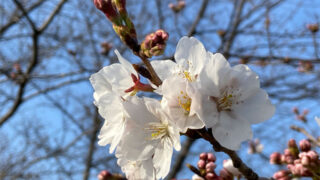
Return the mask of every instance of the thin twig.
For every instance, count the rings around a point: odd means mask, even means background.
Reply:
[[[290,127],[291,129],[304,134],[312,143],[320,147],[320,142],[318,141],[317,140],[317,139],[310,134],[303,128],[296,126],[293,125]]]

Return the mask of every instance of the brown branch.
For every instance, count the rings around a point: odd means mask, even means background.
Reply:
[[[95,114],[93,120],[93,131],[91,135],[90,140],[89,150],[86,158],[85,169],[83,175],[83,180],[87,180],[89,179],[90,171],[92,166],[92,162],[95,149],[96,146],[97,134],[99,130],[100,122],[98,110],[99,109],[95,108]]]
[[[31,26],[33,31],[37,31],[36,25],[35,24],[29,16],[28,12],[24,9],[23,5],[17,0],[13,0],[17,7],[22,11],[23,15],[24,15]]]
[[[317,140],[317,139],[310,134],[303,128],[296,126],[293,125],[289,127],[291,128],[291,129],[301,133],[305,135],[312,143],[320,147],[320,142],[318,141]]]
[[[201,137],[209,142],[210,142],[216,152],[223,152],[229,155],[230,158],[232,159],[234,167],[238,169],[245,177],[246,179],[251,180],[258,180],[259,178],[259,176],[250,168],[246,165],[236,153],[236,152],[226,148],[220,145],[218,141],[212,136],[211,132],[207,131],[204,127],[203,129],[197,130],[197,131]]]
[[[241,18],[241,16],[245,2],[245,0],[241,0],[240,4],[238,6],[235,11],[234,21],[233,19],[230,20],[234,22],[233,23],[231,27],[230,32],[231,33],[228,33],[228,37],[224,44],[223,43],[224,49],[223,47],[223,52],[227,60],[229,57],[229,53],[234,41],[236,37],[238,28],[241,22],[242,22],[240,16]],[[229,32],[229,30],[227,31],[228,32]]]
[[[159,77],[152,66],[150,62],[144,55],[140,55],[139,53],[135,53],[135,54],[139,54],[138,56],[140,57],[142,61],[146,66],[146,67],[150,73],[150,74],[152,78],[151,80],[153,84],[157,85],[155,86],[160,86],[162,84],[162,80]]]
[[[0,32],[0,36],[8,29],[15,24],[20,21],[20,19],[24,17],[26,15],[23,13],[17,16],[14,15],[10,18],[11,20],[1,27]],[[39,1],[35,3],[29,8],[24,11],[28,14],[29,13],[30,13],[45,2],[44,0],[39,0]]]
[[[198,24],[204,15],[205,11],[207,7],[208,2],[210,1],[207,0],[203,0],[202,4],[197,16],[190,29],[188,33],[188,35],[189,37],[194,35],[196,32],[196,28]]]
[[[53,19],[53,18],[59,11],[66,0],[62,0],[57,7],[53,12],[49,18],[44,24],[40,30],[39,31],[35,24],[29,16],[27,11],[26,11],[22,5],[18,0],[14,0],[14,1],[16,5],[22,12],[24,16],[25,16],[31,27],[33,32],[32,37],[32,57],[30,62],[25,72],[24,73],[24,78],[20,84],[19,85],[18,90],[15,101],[14,101],[12,106],[11,107],[0,119],[0,127],[15,113],[23,102],[23,97],[25,90],[25,88],[28,83],[30,79],[28,78],[33,71],[37,65],[39,61],[39,37],[41,34],[43,32]],[[63,2],[62,4],[60,3]]]
[[[46,29],[50,24],[53,20],[55,16],[59,13],[63,6],[68,0],[61,0],[54,10],[53,11],[49,17],[42,25],[39,30],[40,32],[44,32]]]

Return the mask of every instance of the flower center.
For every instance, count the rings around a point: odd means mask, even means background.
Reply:
[[[232,105],[234,104],[238,104],[243,102],[238,100],[241,95],[241,93],[238,93],[239,89],[235,89],[235,90],[231,88],[232,89],[226,89],[223,93],[221,97],[217,98],[218,97],[210,96],[209,98],[216,103],[217,107],[217,109],[219,112],[224,111],[231,111],[232,109]]]
[[[144,128],[152,133],[151,134],[150,140],[161,139],[163,137],[168,135],[169,134],[168,129],[168,124],[158,123],[150,123],[149,122],[148,127]]]
[[[182,95],[178,96],[178,102],[181,108],[183,108],[185,111],[185,115],[188,115],[190,113],[190,109],[191,103],[192,102],[191,99],[185,92],[181,91],[180,90],[180,94]]]

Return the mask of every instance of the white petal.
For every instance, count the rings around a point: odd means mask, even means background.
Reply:
[[[153,159],[153,163],[156,170],[156,175],[157,179],[163,178],[168,174],[170,169],[171,161],[173,150],[171,141],[167,139],[163,139],[158,145],[156,148],[155,153]]]
[[[119,61],[124,68],[130,73],[132,73],[137,76],[138,75],[134,68],[133,67],[131,63],[121,56],[121,54],[117,51],[119,50],[115,50],[115,52],[117,56]]]
[[[187,70],[193,74],[199,74],[205,63],[206,65],[206,51],[203,45],[200,41],[193,37],[189,37],[191,38],[185,36],[179,40],[178,44],[176,48],[175,57],[176,62],[184,67],[185,70]]]
[[[210,87],[212,87],[212,84],[219,87],[219,89],[224,88],[228,82],[225,78],[226,78],[229,76],[231,68],[229,63],[226,60],[222,54],[218,53],[212,55],[211,53],[208,53],[208,56],[210,56],[210,60],[209,58],[208,63],[205,67],[205,70],[204,70],[207,75],[208,78],[212,79],[213,84],[212,82],[210,85],[209,83]]]
[[[220,119],[219,123],[212,128],[212,133],[213,135],[221,145],[232,150],[238,150],[240,147],[241,142],[248,140],[252,138],[252,133],[250,125],[250,123],[245,120],[235,117],[230,113],[227,113],[223,111],[220,114]]]
[[[129,160],[133,161],[144,160],[151,158],[151,157],[154,152],[154,148],[155,142],[149,139],[148,134],[144,128],[144,126],[139,126],[129,119],[128,118],[126,128],[123,135],[120,143],[116,151],[116,155],[118,156],[122,156]]]
[[[95,91],[94,94],[94,98],[96,101],[100,99],[100,97],[106,93],[110,93],[112,90],[111,84],[108,81],[105,77],[104,74],[103,70],[100,70],[100,71],[92,75],[91,74],[90,81]]]
[[[159,121],[147,108],[144,100],[135,96],[134,95],[130,101],[125,101],[123,104],[125,110],[130,118],[139,126],[144,127],[147,123],[152,122],[159,122]],[[154,102],[156,101],[151,101]]]
[[[153,166],[153,163],[151,158],[147,160],[141,161],[129,161],[122,157],[120,157],[117,162],[121,169],[126,175],[126,177],[130,180],[154,180],[155,178],[155,170]]]
[[[121,95],[125,94],[125,90],[133,86],[134,85],[133,81],[131,77],[131,73],[123,66],[120,64],[116,63],[109,66],[104,67],[103,70],[103,76],[109,81],[112,86],[112,90],[115,92],[120,94]]]
[[[171,60],[153,60],[155,61],[151,61],[151,65],[152,65],[155,71],[161,80],[163,81],[169,77],[173,76],[171,75],[176,72],[178,68],[177,64]]]
[[[207,95],[200,94],[199,92],[195,91],[194,90],[192,94],[190,90],[188,92],[190,95],[192,99],[191,110],[193,110],[189,113],[196,113],[200,119],[201,120],[202,120],[207,128],[210,128],[214,126],[218,121],[219,117],[219,113],[217,110],[217,106],[215,102],[211,100],[210,99]]]
[[[242,117],[240,118],[245,119],[248,121],[253,124],[262,122],[272,117],[275,111],[275,108],[271,103],[266,92],[262,89],[260,89],[254,94],[253,94],[241,103],[235,106],[233,110],[237,116]]]
[[[227,169],[227,171],[231,173],[235,176],[243,175],[239,172],[239,170],[233,166],[233,161],[230,159],[227,160],[224,160],[223,163],[223,168]]]

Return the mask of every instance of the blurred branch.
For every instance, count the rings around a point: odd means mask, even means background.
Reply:
[[[171,169],[170,172],[166,178],[166,179],[170,180],[175,178],[180,171],[183,165],[183,163],[188,155],[190,150],[190,149],[195,141],[195,139],[190,139],[192,138],[187,137],[186,141],[183,145],[183,146],[181,150],[177,156],[175,162],[174,160],[174,164]]]
[[[289,127],[291,128],[291,129],[301,133],[305,135],[311,142],[311,143],[315,144],[315,145],[320,147],[320,142],[314,137],[310,134],[303,128],[296,126],[293,125]]]
[[[16,5],[22,12],[26,18],[32,28],[33,33],[32,36],[32,57],[26,70],[24,74],[24,77],[18,88],[18,92],[12,106],[0,119],[0,127],[12,116],[23,102],[23,97],[25,90],[25,88],[27,84],[30,79],[26,78],[32,73],[39,61],[39,37],[41,34],[52,21],[55,15],[56,16],[57,15],[62,6],[66,1],[67,0],[61,0],[57,7],[50,16],[47,21],[44,22],[41,29],[39,31],[37,28],[35,24],[29,16],[27,11],[26,11],[22,5],[18,0],[14,0],[14,1]]]
[[[99,109],[95,108],[95,112],[93,120],[93,129],[92,133],[90,137],[90,143],[88,152],[85,164],[85,169],[83,175],[83,180],[89,180],[90,170],[92,166],[92,162],[95,149],[97,137],[97,135],[99,131],[100,126],[100,122],[98,110]]]
[[[20,21],[20,19],[24,17],[26,13],[27,14],[29,14],[30,13],[45,2],[44,0],[40,0],[35,3],[29,8],[25,10],[25,13],[21,13],[23,14],[17,16],[13,14],[9,21],[10,22],[8,22],[0,28],[0,36],[13,25]]]
[[[190,29],[189,30],[188,34],[186,35],[189,36],[189,37],[194,35],[196,32],[196,28],[198,24],[204,15],[206,9],[208,4],[209,0],[203,0],[203,1],[197,16]]]

